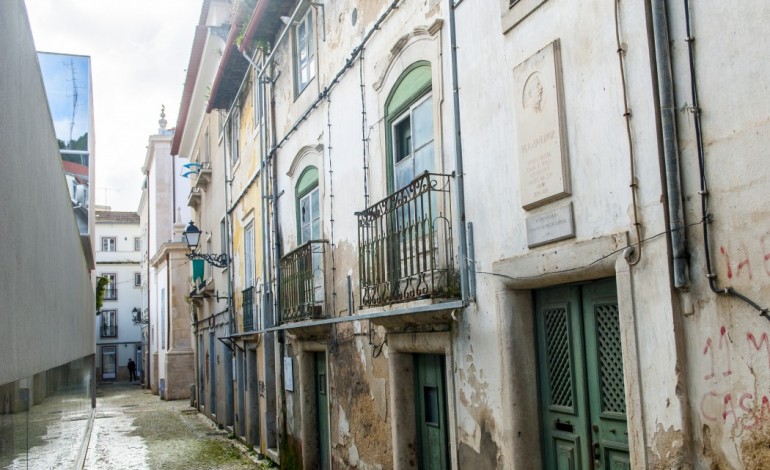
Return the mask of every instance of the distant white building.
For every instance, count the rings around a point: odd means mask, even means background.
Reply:
[[[127,365],[129,359],[133,359],[137,364],[137,371],[142,370],[141,313],[142,304],[141,237],[138,213],[97,209],[95,218],[96,264],[96,275],[110,279],[105,291],[103,304],[96,319],[97,380],[127,380],[129,376]]]
[[[189,249],[181,239],[181,234],[190,218],[190,209],[186,205],[190,187],[189,180],[181,176],[188,159],[169,155],[174,131],[166,128],[165,115],[162,111],[158,133],[149,137],[145,162],[143,168],[146,184],[140,205],[143,237],[147,256],[144,265],[148,277],[144,293],[147,303],[149,356],[145,359],[149,365],[149,384],[144,383],[163,399],[185,399],[190,397],[190,387],[194,382],[194,356],[192,345],[190,307],[185,298],[191,290],[189,263],[185,257]]]

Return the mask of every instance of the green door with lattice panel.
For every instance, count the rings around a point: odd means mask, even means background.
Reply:
[[[565,286],[535,291],[535,303],[543,448],[545,469],[584,469],[595,468],[616,469],[629,468],[621,350],[614,279],[579,285]]]
[[[592,439],[592,458],[600,463],[602,469],[631,469],[629,453],[622,352],[619,322],[619,312],[614,278],[582,286],[582,296],[589,394],[588,392]]]

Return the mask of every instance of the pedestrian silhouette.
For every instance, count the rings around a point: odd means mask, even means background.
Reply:
[[[134,381],[136,380],[136,366],[135,362],[131,359],[129,359],[127,365],[127,366],[129,373],[129,380],[133,382]]]

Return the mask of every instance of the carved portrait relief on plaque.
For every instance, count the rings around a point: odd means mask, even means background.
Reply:
[[[518,141],[514,154],[518,160],[522,208],[528,210],[564,197],[570,194],[569,167],[564,118],[559,51],[559,42],[556,40],[514,68],[513,75],[517,99],[514,107]]]

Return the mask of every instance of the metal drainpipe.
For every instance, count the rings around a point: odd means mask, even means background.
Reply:
[[[449,18],[453,98],[455,157],[457,184],[457,200],[459,221],[458,240],[458,248],[461,294],[463,302],[467,303],[469,299],[466,224],[465,202],[464,191],[464,172],[463,168],[459,92],[458,81],[456,29],[455,24],[455,5],[454,0],[449,0]]]
[[[467,305],[469,296],[468,281],[468,272],[465,209],[463,164],[462,157],[462,144],[460,120],[457,56],[456,52],[457,48],[455,12],[456,5],[455,0],[448,0],[448,14],[449,18],[453,98],[455,155],[457,178],[457,201],[460,224],[458,232],[459,246],[458,251],[462,304]],[[459,414],[457,397],[455,394],[453,401],[455,420],[455,427],[459,429]],[[457,365],[458,358],[456,350],[457,341],[451,341],[450,348],[452,355],[451,362]],[[450,374],[453,393],[457,393],[456,375],[455,370],[451,370]],[[455,455],[455,461],[459,463],[459,455]],[[451,317],[455,318],[454,310]]]
[[[684,213],[681,189],[681,180],[676,127],[674,87],[670,51],[670,43],[665,0],[653,0],[652,5],[652,21],[655,57],[655,65],[657,73],[658,93],[662,133],[663,155],[664,159],[669,225],[672,250],[674,274],[674,286],[678,288],[688,288],[690,284],[688,262],[685,244],[685,232]]]
[[[146,355],[145,366],[145,372],[143,377],[145,389],[151,389],[150,381],[151,379],[151,370],[150,366],[151,362],[151,324],[151,282],[150,273],[151,267],[150,258],[152,221],[150,207],[150,193],[151,183],[149,169],[146,174],[147,180],[147,241],[146,245],[147,255],[147,268],[146,272],[147,292],[147,324],[146,328],[147,334]]]
[[[270,272],[270,259],[269,255],[270,249],[268,232],[269,230],[269,225],[267,205],[267,147],[268,143],[267,128],[267,115],[268,111],[266,95],[268,87],[259,76],[256,67],[254,68],[255,78],[259,84],[261,92],[261,114],[260,119],[261,133],[260,166],[260,194],[262,233],[262,262],[263,266],[262,275],[262,303],[263,307],[261,311],[262,315],[262,327],[270,326],[274,326],[272,319],[270,304],[270,292],[272,292],[268,279]],[[264,67],[264,57],[261,58],[262,67]]]
[[[225,219],[225,253],[227,256],[227,289],[228,293],[227,300],[227,306],[230,326],[231,326],[230,334],[233,333],[232,327],[234,323],[234,317],[232,297],[233,297],[232,284],[232,276],[233,272],[232,263],[232,251],[231,246],[232,242],[230,218],[228,208],[229,208],[228,197],[228,184],[231,184],[231,180],[228,177],[227,142],[228,137],[225,126],[224,132],[226,133],[224,141],[225,141],[223,156],[223,165],[225,183],[224,185]],[[219,117],[221,118],[221,113]]]

